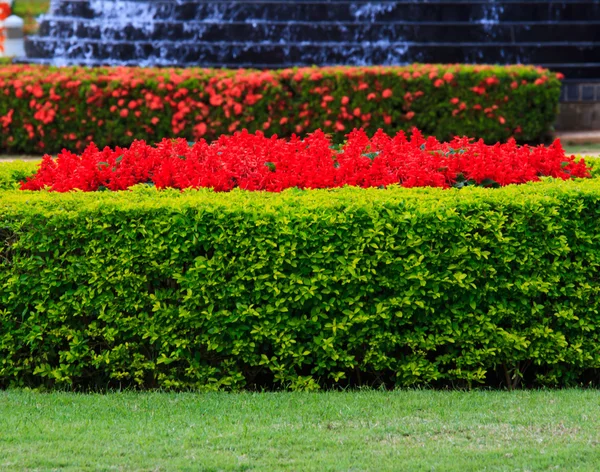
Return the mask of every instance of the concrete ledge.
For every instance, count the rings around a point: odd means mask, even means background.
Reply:
[[[554,137],[560,139],[563,144],[569,145],[596,144],[600,144],[600,129],[595,131],[564,132],[556,132]]]
[[[561,131],[596,131],[600,132],[600,102],[564,102],[559,105],[560,109],[555,128]]]

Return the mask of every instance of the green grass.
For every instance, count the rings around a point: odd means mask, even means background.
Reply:
[[[18,391],[0,392],[0,470],[378,470],[439,470],[448,471],[493,470],[598,470],[600,462],[600,393],[595,391],[567,390],[563,391],[475,392],[404,391],[302,394],[298,393],[220,394],[117,393],[108,395],[42,394]]]

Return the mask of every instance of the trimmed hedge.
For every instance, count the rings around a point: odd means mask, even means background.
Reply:
[[[559,76],[547,70],[530,66],[415,65],[404,67],[345,67],[292,69],[268,71],[189,69],[83,68],[56,68],[34,65],[9,65],[0,68],[0,84],[4,92],[0,97],[0,150],[11,152],[56,152],[63,148],[82,150],[91,140],[100,147],[130,144],[136,138],[150,142],[173,136],[196,140],[203,137],[209,140],[245,128],[252,132],[260,130],[281,136],[308,132],[320,128],[341,140],[351,129],[363,127],[370,133],[380,128],[389,133],[416,127],[445,141],[457,135],[479,136],[489,143],[504,141],[512,136],[522,142],[542,141],[556,118],[560,88]]]
[[[564,386],[597,381],[600,370],[600,235],[596,227],[600,217],[600,178],[570,181],[552,180],[498,189],[346,189],[306,191],[290,190],[277,194],[262,192],[159,191],[142,185],[129,192],[65,193],[2,191],[0,198],[0,387],[66,387],[102,389],[121,386],[205,390],[255,388],[309,389],[349,385],[516,386],[523,375],[523,384]]]

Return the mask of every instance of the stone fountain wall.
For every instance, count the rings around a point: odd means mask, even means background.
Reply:
[[[190,0],[54,0],[50,13],[41,20],[40,35],[27,41],[27,54],[31,61],[88,64],[181,65],[278,67],[319,64],[397,64],[414,62],[533,63],[560,69],[570,78],[600,78],[600,19],[600,2],[594,0],[526,1],[504,0],[394,0],[366,1],[352,0],[308,1],[264,0],[210,1]]]
[[[600,79],[600,0],[380,0],[376,1],[344,0],[315,1],[311,0],[53,0],[50,11],[41,21],[39,36],[30,38],[26,43],[27,61],[58,64],[172,66],[246,67],[270,68],[303,65],[361,65],[378,64],[387,65],[417,62],[459,63],[515,63],[538,64],[565,73],[567,80],[562,101],[600,100],[597,84]]]

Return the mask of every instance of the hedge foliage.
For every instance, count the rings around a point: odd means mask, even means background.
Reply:
[[[39,168],[40,162],[30,161],[16,161],[12,162],[0,162],[0,190],[18,189],[23,181],[37,173]]]
[[[597,380],[600,369],[600,235],[596,227],[600,217],[600,178],[569,181],[550,180],[498,189],[383,189],[287,190],[279,194],[260,192],[161,191],[138,185],[133,191],[59,194],[5,190],[0,193],[0,386],[101,388],[125,386],[203,390],[257,388],[309,389],[350,385],[517,386],[522,376],[524,385],[570,385]]]
[[[56,152],[64,148],[82,150],[91,140],[99,146],[129,145],[135,138],[155,142],[166,137],[178,136],[193,140],[203,137],[208,140],[246,128],[251,132],[258,130],[281,136],[304,133],[320,128],[341,140],[351,129],[363,127],[370,133],[380,128],[389,133],[416,128],[445,141],[457,135],[479,136],[491,144],[513,136],[521,142],[538,142],[544,139],[556,117],[560,88],[559,76],[544,69],[526,66],[416,65],[401,67],[350,67],[310,68],[264,71],[243,70],[100,68],[56,68],[34,65],[7,65],[0,68],[0,84],[4,93],[0,95],[0,149],[9,152]]]

